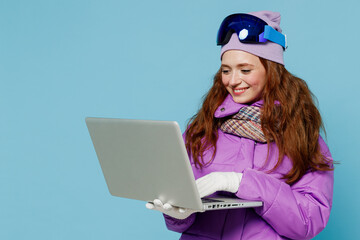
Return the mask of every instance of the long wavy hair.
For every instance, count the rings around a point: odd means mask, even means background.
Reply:
[[[277,164],[270,172],[276,169],[282,162],[285,155],[289,157],[293,163],[292,168],[283,178],[288,184],[292,184],[296,182],[308,171],[329,171],[333,170],[333,165],[330,159],[327,159],[321,154],[318,141],[320,129],[324,129],[320,113],[314,103],[314,98],[305,81],[289,73],[283,65],[261,58],[259,58],[266,70],[267,80],[262,93],[262,98],[264,102],[261,112],[261,123],[263,131],[268,143],[275,142],[279,150],[279,154]],[[214,117],[215,111],[225,99],[228,93],[222,82],[221,69],[215,74],[213,85],[205,96],[201,109],[189,120],[186,136],[186,147],[188,151],[192,156],[195,164],[199,169],[211,164],[216,152],[216,144],[218,137],[218,129],[225,119]],[[209,149],[213,149],[213,154],[210,161],[204,162],[204,152]],[[277,100],[281,104],[275,104]]]

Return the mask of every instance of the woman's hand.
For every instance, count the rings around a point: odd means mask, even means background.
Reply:
[[[213,172],[200,178],[196,180],[197,187],[201,198],[209,195],[218,191],[225,191],[235,193],[238,191],[242,177],[242,173],[230,172]]]
[[[146,208],[154,210],[157,210],[171,217],[178,219],[184,219],[188,217],[193,213],[196,212],[196,211],[185,208],[181,208],[170,205],[172,204],[167,203],[163,204],[161,200],[157,199],[156,198],[153,202],[153,203],[148,202],[147,204],[146,202]]]
[[[242,178],[242,173],[228,172],[214,172],[200,178],[196,180],[197,187],[201,198],[209,195],[215,192],[220,191],[225,191],[235,193],[237,192]],[[162,203],[162,201],[158,199],[155,199],[152,204],[151,202],[146,203],[146,208],[159,211],[171,217],[178,219],[184,219],[188,217],[196,211],[190,209],[184,208],[175,207],[168,203]]]

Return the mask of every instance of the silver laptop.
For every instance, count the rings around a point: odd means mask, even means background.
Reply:
[[[175,206],[193,209],[199,211],[234,208],[258,207],[263,205],[261,201],[251,201],[235,198],[223,198],[221,197],[201,199],[198,192],[190,163],[179,126],[176,121],[160,121],[140,120],[97,118],[86,118],[86,123],[110,193],[114,196],[151,202],[155,199],[159,199],[163,202],[167,202]]]

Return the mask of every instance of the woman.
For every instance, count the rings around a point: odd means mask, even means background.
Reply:
[[[163,211],[168,229],[182,233],[181,239],[311,239],[325,228],[329,217],[332,203],[333,181],[333,161],[328,148],[319,134],[322,122],[319,112],[313,102],[312,95],[305,82],[291,74],[284,67],[283,52],[286,47],[286,40],[280,29],[280,14],[268,11],[261,11],[248,14],[236,14],[228,16],[223,22],[218,33],[218,45],[222,45],[221,54],[221,67],[215,76],[213,85],[207,95],[201,108],[191,121],[184,135],[185,142],[201,197],[207,196],[216,192],[244,199],[263,201],[263,207],[226,210],[220,210],[197,213],[187,209],[180,209],[156,200],[151,204],[147,204],[148,208]]]

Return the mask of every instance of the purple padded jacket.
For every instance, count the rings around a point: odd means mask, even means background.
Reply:
[[[264,203],[262,207],[255,208],[209,211],[202,213],[195,213],[184,220],[180,220],[164,215],[167,229],[182,233],[180,240],[192,239],[221,239],[225,240],[246,239],[311,239],[325,228],[328,221],[332,204],[333,186],[333,171],[322,171],[308,172],[297,182],[290,186],[281,177],[291,169],[292,164],[289,158],[285,157],[283,163],[274,171],[270,173],[265,173],[274,167],[278,158],[278,149],[274,143],[270,144],[269,160],[264,167],[268,149],[267,144],[258,143],[252,140],[228,134],[218,130],[217,152],[211,165],[201,170],[195,167],[190,156],[194,175],[196,179],[215,171],[228,172],[232,171],[244,173],[238,191],[233,196],[249,200],[260,200]],[[230,94],[215,112],[215,117],[219,118],[235,114],[244,105],[235,103]],[[322,153],[326,157],[332,159],[330,152],[325,142],[320,136],[319,142]],[[213,152],[209,150],[204,155],[205,162],[211,158]],[[252,105],[261,106],[262,100]]]

